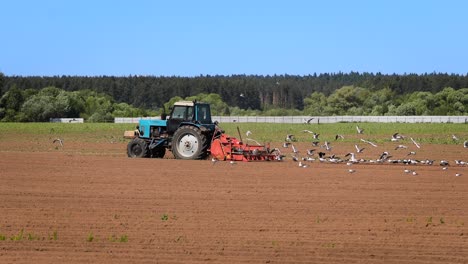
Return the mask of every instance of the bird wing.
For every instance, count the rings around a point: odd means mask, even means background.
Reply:
[[[411,137],[410,136],[410,140],[414,143],[417,148],[420,148],[420,145]]]

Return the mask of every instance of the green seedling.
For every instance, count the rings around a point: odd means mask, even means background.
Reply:
[[[15,241],[19,241],[23,239],[23,235],[24,229],[20,229],[22,230],[16,235],[10,238],[10,240]]]
[[[92,242],[94,240],[94,236],[92,232],[91,231],[88,235],[87,239],[85,240],[88,242]]]
[[[119,242],[124,243],[128,242],[128,236],[126,235],[122,235],[120,238]]]
[[[163,214],[161,218],[162,221],[167,221],[169,218],[168,214]]]

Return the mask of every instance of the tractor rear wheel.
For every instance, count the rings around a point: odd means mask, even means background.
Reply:
[[[172,151],[176,159],[194,160],[206,158],[207,154],[208,143],[205,135],[201,133],[200,129],[194,126],[181,126],[174,134],[172,145]]]
[[[128,157],[135,158],[139,158],[148,157],[148,150],[146,142],[143,139],[139,138],[135,138],[131,141],[130,141],[127,147],[127,151]]]

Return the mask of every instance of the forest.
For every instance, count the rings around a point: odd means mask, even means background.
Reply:
[[[349,72],[351,73],[326,73],[303,76],[291,75],[275,75],[269,76],[247,75],[182,77],[178,76],[129,76],[125,77],[107,76],[9,76],[0,73],[0,121],[21,122],[46,121],[51,117],[82,117],[91,122],[109,121],[116,117],[151,115],[158,115],[163,111],[167,111],[172,102],[179,99],[198,100],[210,102],[213,106],[213,115],[398,115],[466,115],[468,111],[468,75],[450,74],[443,73],[391,75],[386,74]]]

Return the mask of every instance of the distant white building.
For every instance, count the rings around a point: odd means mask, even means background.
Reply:
[[[57,123],[84,123],[84,119],[82,118],[50,118],[50,122]]]

